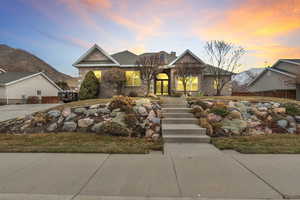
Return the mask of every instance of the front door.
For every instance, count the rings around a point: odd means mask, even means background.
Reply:
[[[155,87],[155,94],[158,95],[169,95],[169,82],[168,75],[164,73],[161,73],[156,76]]]

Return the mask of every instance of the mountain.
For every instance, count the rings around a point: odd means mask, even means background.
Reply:
[[[263,68],[251,68],[251,69],[241,72],[234,76],[233,81],[233,92],[247,92],[247,86],[250,81],[251,81],[265,69]]]
[[[43,72],[55,82],[60,81],[65,81],[73,78],[70,76],[65,74],[58,71],[44,61],[32,54],[26,51],[21,49],[17,49],[10,47],[6,45],[1,45],[0,43],[0,68],[4,69],[5,71],[12,72]]]

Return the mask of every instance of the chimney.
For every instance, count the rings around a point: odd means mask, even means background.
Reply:
[[[171,56],[176,57],[176,52],[172,51],[171,54]]]

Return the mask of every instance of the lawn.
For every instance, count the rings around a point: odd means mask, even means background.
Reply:
[[[53,134],[28,134],[16,135],[0,134],[0,152],[38,152],[61,153],[110,153],[143,154],[148,153],[152,150],[157,150],[162,151],[163,147],[162,141],[153,142],[142,138],[115,137],[109,136],[104,136],[88,133],[60,133],[56,134],[52,133]]]
[[[274,134],[272,135],[246,136],[231,137],[223,138],[212,138],[212,143],[218,148],[222,150],[235,150],[241,153],[266,154],[300,154],[300,135],[286,134]]]
[[[196,99],[209,100],[227,100],[242,101],[259,102],[269,102],[271,101],[281,103],[292,103],[300,105],[300,101],[296,101],[296,100],[280,98],[272,97],[254,96],[204,96],[200,97],[191,97],[191,99],[196,100]]]

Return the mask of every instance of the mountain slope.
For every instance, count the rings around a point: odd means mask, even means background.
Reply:
[[[233,92],[247,92],[248,90],[248,86],[247,88],[248,83],[249,83],[265,69],[263,68],[252,68],[250,69],[239,73],[233,77],[233,81],[232,88]]]
[[[53,80],[56,81],[60,81],[60,80],[64,81],[73,77],[70,76],[65,74],[58,71],[54,68],[45,62],[34,55],[26,51],[25,50],[12,48],[6,45],[1,45],[0,43],[0,68],[1,68],[9,72],[43,72]]]

